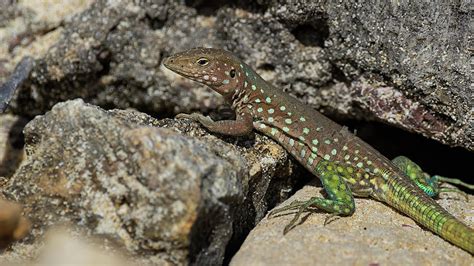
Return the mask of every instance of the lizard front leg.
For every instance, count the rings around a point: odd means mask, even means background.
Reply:
[[[215,133],[232,136],[242,136],[250,134],[253,129],[253,120],[250,114],[244,113],[238,114],[236,120],[228,120],[214,121],[210,118],[201,114],[197,113],[191,114],[179,114],[175,117],[179,119],[185,118],[198,122],[210,131]]]

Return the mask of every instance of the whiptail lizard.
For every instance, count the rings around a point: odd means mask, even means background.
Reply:
[[[199,122],[210,131],[221,134],[235,136],[247,135],[254,129],[270,137],[279,143],[313,174],[319,177],[327,194],[326,198],[314,197],[304,202],[296,201],[285,207],[278,209],[272,213],[290,210],[299,210],[285,229],[285,233],[293,226],[302,212],[314,208],[320,209],[337,216],[349,216],[355,211],[354,196],[371,197],[387,204],[404,213],[425,227],[448,241],[472,254],[474,253],[474,230],[462,223],[437,204],[432,198],[440,192],[457,189],[439,188],[439,182],[448,182],[472,188],[474,187],[458,180],[437,176],[430,176],[422,171],[420,167],[402,155],[391,161],[346,129],[291,96],[269,84],[247,65],[231,53],[220,49],[204,48],[195,48],[174,55],[164,60],[164,66],[185,77],[207,85],[220,94],[231,104],[236,113],[236,120],[215,121],[198,113],[189,115],[181,114],[177,118],[189,118]]]

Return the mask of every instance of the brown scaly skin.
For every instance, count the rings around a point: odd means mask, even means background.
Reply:
[[[200,114],[186,115],[181,113],[177,118],[187,118],[198,121],[211,132],[234,136],[247,135],[254,129],[270,137],[279,143],[313,174],[319,177],[327,193],[327,198],[314,197],[304,202],[294,202],[288,206],[277,210],[272,213],[294,209],[299,210],[285,230],[286,233],[297,220],[302,212],[312,208],[322,209],[334,215],[343,216],[351,215],[355,210],[353,195],[373,198],[384,202],[406,214],[425,227],[457,246],[473,254],[474,250],[474,230],[456,219],[436,203],[431,197],[442,191],[437,185],[442,181],[472,187],[457,180],[436,176],[430,177],[406,157],[398,157],[392,162],[348,130],[266,82],[247,65],[232,54],[224,50],[207,48],[196,48],[168,57],[163,64],[171,70],[185,77],[207,85],[222,95],[232,106],[236,113],[236,120],[215,121]]]

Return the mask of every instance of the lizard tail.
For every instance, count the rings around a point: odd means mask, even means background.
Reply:
[[[390,205],[407,215],[422,225],[451,243],[467,251],[471,254],[474,254],[474,230],[455,218],[445,210],[432,199],[424,193],[407,179],[399,176],[391,176],[387,181],[386,193],[385,201]]]

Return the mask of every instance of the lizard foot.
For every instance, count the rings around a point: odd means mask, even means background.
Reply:
[[[278,208],[270,212],[269,217],[273,216],[276,214],[287,211],[292,210],[298,210],[298,211],[294,216],[290,222],[285,226],[283,233],[285,234],[289,232],[294,226],[303,212],[312,210],[311,206],[314,202],[316,198],[311,198],[310,200],[304,201],[300,201],[296,200],[292,202],[288,205],[284,207]]]

